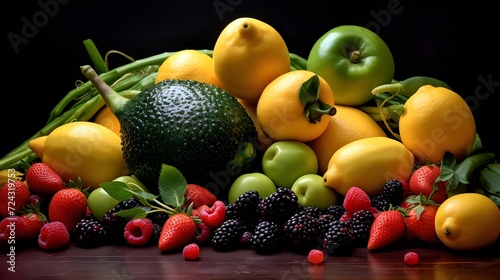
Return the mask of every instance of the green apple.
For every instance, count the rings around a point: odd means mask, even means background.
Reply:
[[[365,103],[373,98],[372,90],[376,87],[385,84],[391,83],[395,72],[395,64],[391,51],[382,38],[366,27],[351,25],[342,25],[333,28],[327,32],[316,41],[311,50],[307,62],[307,70],[314,72],[326,80],[330,86],[335,98],[335,104],[339,105],[358,106]]]
[[[305,207],[310,206],[316,207],[321,210],[326,210],[328,206],[338,204],[338,193],[333,189],[325,185],[324,182],[323,177],[317,174],[306,174],[297,179],[291,188],[293,192],[297,195],[299,204]]]
[[[89,195],[87,201],[88,206],[94,217],[99,220],[102,219],[105,213],[115,207],[119,202],[119,201],[110,196],[102,187],[98,187],[92,191]]]
[[[264,174],[259,172],[252,173],[243,174],[236,178],[230,187],[228,193],[228,202],[231,203],[235,202],[238,197],[242,194],[248,191],[252,190],[256,190],[262,198],[268,197],[272,193],[276,192],[277,188],[271,179]]]
[[[148,192],[148,190],[146,186],[138,179],[134,176],[132,175],[125,175],[116,178],[112,181],[117,181],[126,183],[129,187],[130,188],[134,190],[141,190],[147,192]]]
[[[314,151],[311,147],[304,143],[299,141],[278,141],[270,145],[264,153],[262,160],[262,167],[263,173],[271,179],[277,187],[291,188],[294,182],[300,177],[306,174],[316,174],[318,171],[318,160]]]

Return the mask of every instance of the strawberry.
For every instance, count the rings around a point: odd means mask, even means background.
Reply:
[[[49,251],[59,250],[68,246],[70,242],[70,235],[65,225],[58,221],[46,223],[42,226],[38,239],[38,244],[41,249]]]
[[[186,202],[185,202],[183,207],[188,208],[189,204],[193,203],[193,208],[197,208],[202,205],[206,205],[210,207],[214,204],[213,203],[217,200],[217,197],[207,189],[199,185],[195,184],[187,184],[187,188],[185,193],[184,196],[186,198]]]
[[[191,215],[194,216],[199,217],[200,214],[199,214],[202,209],[210,209],[210,207],[206,205],[202,205],[196,208],[193,208],[192,211]]]
[[[87,196],[81,189],[81,181],[79,180],[78,186],[72,181],[70,181],[70,185],[56,192],[53,196],[49,203],[48,211],[49,222],[59,221],[64,224],[69,232],[71,232],[79,221],[85,216],[87,209]]]
[[[26,226],[26,230],[24,234],[24,238],[26,239],[35,240],[37,239],[41,229],[47,222],[46,216],[44,214],[36,212],[29,212],[21,214],[21,219],[25,222]]]
[[[159,237],[158,246],[161,252],[165,252],[175,250],[183,247],[189,243],[192,242],[195,237],[197,227],[195,221],[191,217],[186,214],[181,212],[182,213],[177,213],[168,218],[163,227]]]
[[[64,187],[64,183],[62,178],[48,165],[42,162],[36,162],[31,165],[28,169],[26,173],[26,181],[31,190],[35,193],[42,194],[46,194],[50,195],[55,193]]]
[[[441,181],[438,179],[441,174],[441,168],[437,165],[422,165],[415,170],[410,177],[409,186],[411,193],[415,195],[424,195],[428,198],[431,199],[437,203],[442,203],[447,197],[447,181]]]
[[[22,181],[13,180],[6,183],[0,188],[0,216],[5,217],[15,215],[23,209],[24,205],[28,203],[30,191],[27,185]]]
[[[370,232],[367,248],[369,250],[376,250],[381,249],[395,243],[400,240],[403,236],[406,229],[405,220],[402,212],[394,209],[390,209],[390,210],[379,212],[375,217],[371,227]]]
[[[428,200],[425,196],[420,195],[412,197],[406,201],[411,204],[413,200],[413,205],[407,208],[405,220],[406,218],[407,229],[410,233],[409,235],[415,237],[423,242],[431,244],[435,244],[440,242],[435,229],[435,218],[437,210],[439,206],[434,202],[432,200]]]
[[[370,210],[371,206],[371,202],[370,198],[366,192],[362,189],[358,187],[354,186],[353,186],[348,189],[348,190],[344,198],[343,205],[346,211],[352,213],[354,213],[360,210]]]

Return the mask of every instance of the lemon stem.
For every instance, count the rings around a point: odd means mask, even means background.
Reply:
[[[303,83],[300,88],[299,93],[299,100],[302,106],[304,106],[304,116],[308,119],[310,123],[315,123],[320,121],[322,116],[326,114],[332,116],[336,114],[336,108],[333,107],[319,100],[319,93],[320,81],[318,75],[314,75]]]
[[[310,123],[315,123],[320,121],[323,115],[327,115],[332,116],[336,114],[336,108],[329,105],[319,100],[315,103],[313,103],[308,106],[307,106],[305,115],[308,117]]]

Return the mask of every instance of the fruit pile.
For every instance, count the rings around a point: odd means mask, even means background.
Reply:
[[[477,133],[473,115],[464,99],[445,83],[434,78],[418,76],[399,81],[394,80],[394,62],[389,48],[378,35],[360,26],[337,26],[319,38],[306,59],[291,53],[282,37],[272,26],[253,18],[239,18],[228,25],[220,34],[213,50],[183,50],[140,60],[112,71],[101,68],[96,50],[88,49],[98,71],[87,65],[80,68],[89,81],[68,94],[54,110],[45,128],[0,160],[0,246],[15,244],[36,245],[47,251],[65,249],[71,244],[86,248],[110,245],[155,246],[162,252],[181,252],[186,260],[197,260],[202,246],[210,246],[217,252],[250,249],[259,254],[273,254],[286,249],[308,255],[310,263],[322,263],[324,253],[334,256],[347,256],[356,248],[365,248],[369,251],[384,249],[402,242],[417,242],[460,250],[479,250],[497,244],[500,234],[500,165],[493,154],[486,152]],[[418,263],[418,256],[410,252],[405,260],[410,264]]]

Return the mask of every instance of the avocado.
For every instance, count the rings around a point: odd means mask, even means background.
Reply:
[[[147,88],[132,99],[127,99],[115,92],[101,79],[90,66],[82,66],[82,72],[91,81],[120,122],[123,157],[129,169],[153,193],[158,193],[158,181],[162,163],[177,167],[189,183],[196,183],[208,189],[220,199],[227,199],[228,190],[233,180],[240,175],[255,168],[257,161],[258,134],[251,117],[237,99],[224,90],[210,84],[188,80],[164,80]]]

